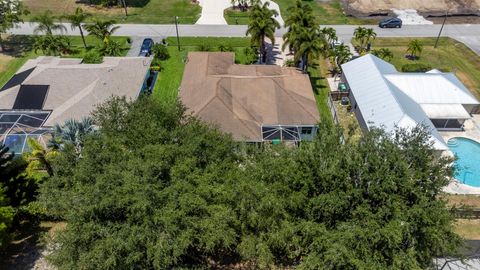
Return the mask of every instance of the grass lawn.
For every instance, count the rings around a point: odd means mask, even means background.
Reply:
[[[452,39],[448,38],[441,38],[437,49],[432,48],[436,38],[418,38],[423,45],[423,51],[418,60],[413,61],[405,58],[407,47],[412,38],[377,38],[373,44],[373,49],[384,48],[389,48],[394,53],[394,57],[391,62],[399,71],[403,65],[416,62],[430,65],[432,68],[436,68],[448,72],[453,72],[477,98],[480,98],[480,57],[463,44]]]
[[[314,1],[302,1],[302,2],[311,6],[313,10],[315,15],[319,21],[321,25],[347,24],[352,25],[375,24],[378,22],[375,20],[370,20],[360,19],[350,16],[345,15],[342,7],[339,0],[333,0],[328,3],[324,3],[321,1],[316,0]],[[236,24],[236,19],[238,20],[238,24],[248,24],[248,12],[242,12],[238,11],[226,10],[225,13],[225,18],[228,24]],[[280,11],[283,19],[286,20],[288,13],[287,9],[295,3],[295,0],[274,0],[280,7]]]
[[[181,51],[178,51],[176,38],[171,37],[166,39],[169,45],[168,48],[170,54],[170,58],[162,62],[162,70],[159,74],[153,91],[153,96],[159,98],[163,101],[169,102],[173,102],[176,100],[179,86],[180,86],[187,56],[189,51],[199,51],[200,47],[207,48],[211,51],[218,51],[218,47],[220,44],[233,47],[236,55],[236,62],[242,64],[246,63],[246,58],[243,49],[250,46],[250,38],[210,38],[190,37],[180,38]]]
[[[457,219],[455,223],[455,232],[464,238],[468,240],[480,240],[480,220],[478,219]]]
[[[249,11],[243,12],[237,9],[236,10],[230,9],[226,9],[224,12],[224,17],[228,24],[233,25],[237,24],[242,25],[247,25],[249,21]]]
[[[93,18],[106,19],[113,19],[120,23],[146,23],[167,24],[174,23],[174,17],[179,16],[179,23],[186,24],[191,24],[196,22],[200,14],[201,8],[198,4],[194,4],[189,0],[129,0],[128,2],[131,7],[128,10],[129,16],[126,18],[122,7],[105,8],[80,4],[75,0],[22,0],[32,14],[25,17],[26,22],[30,20],[35,16],[47,10],[52,11],[53,15],[60,16],[73,13],[78,6],[93,15]]]
[[[453,207],[453,206],[457,207],[464,206],[475,208],[480,208],[480,196],[470,195],[460,195],[446,194],[441,197],[447,201],[448,206]]]
[[[331,121],[333,120],[327,103],[327,99],[330,91],[326,77],[328,69],[326,63],[322,58],[316,63],[309,67],[308,72],[314,93],[320,115],[320,119],[323,120]]]
[[[27,60],[42,55],[42,51],[34,52],[31,47],[34,41],[33,36],[11,36],[5,39],[5,46],[8,50],[4,53],[0,53],[0,87],[2,87],[16,72]],[[69,37],[71,44],[71,54],[62,56],[62,57],[77,58],[82,58],[85,50],[80,36]],[[90,49],[101,45],[102,41],[87,35],[86,40],[87,44]],[[113,37],[111,38],[121,44],[125,44],[125,48],[123,51],[123,56],[128,52],[127,37]]]

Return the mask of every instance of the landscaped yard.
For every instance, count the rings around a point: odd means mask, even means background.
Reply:
[[[321,120],[333,121],[332,120],[331,114],[327,103],[327,99],[330,91],[326,78],[328,71],[328,67],[326,62],[324,59],[320,59],[318,62],[310,66],[308,72],[316,100]]]
[[[196,22],[200,14],[201,8],[198,4],[194,4],[189,0],[131,0],[127,1],[131,7],[128,10],[129,16],[126,18],[122,7],[104,8],[86,5],[77,3],[77,0],[25,0],[23,1],[31,13],[24,20],[30,20],[35,16],[47,10],[52,11],[53,15],[60,16],[73,13],[77,7],[81,7],[86,11],[92,14],[93,18],[104,19],[115,19],[119,23],[150,23],[167,24],[174,23],[174,17],[179,16],[179,23],[186,24],[191,24]]]
[[[418,62],[446,72],[453,72],[464,83],[466,87],[472,91],[477,98],[480,98],[480,57],[463,44],[452,39],[448,38],[441,38],[437,49],[433,48],[435,42],[435,38],[418,38],[423,45],[423,50],[419,60],[413,61],[405,58],[407,47],[412,38],[377,38],[373,44],[373,49],[384,48],[388,48],[393,51],[394,57],[391,62],[399,71],[403,65]]]
[[[6,39],[5,46],[8,50],[4,53],[0,53],[0,87],[2,87],[15,73],[27,60],[42,55],[41,51],[33,52],[31,46],[34,41],[33,36],[11,36]],[[85,50],[80,36],[69,37],[71,44],[71,54],[62,56],[63,57],[78,58],[82,58]],[[87,36],[86,40],[88,47],[97,47],[101,45],[102,41],[91,36]],[[123,56],[128,52],[127,37],[112,37],[112,39],[124,45]]]
[[[303,1],[303,3],[310,5],[312,8],[316,17],[321,25],[349,24],[351,25],[372,24],[376,24],[378,21],[360,19],[350,16],[345,15],[339,0],[334,0],[330,1]],[[225,10],[225,18],[228,24],[235,24],[238,20],[238,24],[248,24],[248,12],[242,12],[229,10]],[[295,3],[295,0],[274,0],[280,7],[282,17],[284,20],[288,17],[288,13],[287,9]]]
[[[181,51],[178,51],[176,38],[171,38],[167,39],[170,56],[169,60],[162,61],[162,70],[159,74],[153,91],[153,95],[167,102],[175,102],[181,82],[188,52],[193,51],[203,51],[207,49],[211,51],[219,51],[218,45],[222,45],[227,47],[230,46],[235,50],[236,60],[237,63],[243,64],[247,62],[246,54],[242,51],[250,45],[250,38],[200,38],[192,37],[180,38]]]

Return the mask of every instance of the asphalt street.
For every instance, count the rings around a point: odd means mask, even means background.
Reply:
[[[222,37],[244,37],[246,32],[247,26],[243,25],[178,25],[178,31],[180,36]],[[130,36],[138,40],[144,37],[148,37],[159,38],[176,35],[176,30],[175,25],[141,24],[119,24],[120,28],[114,34],[118,36]],[[441,36],[448,36],[464,43],[474,51],[480,55],[480,24],[451,24],[445,26]],[[377,26],[367,26],[373,28],[379,37],[435,37],[438,35],[441,25],[436,24],[434,25],[405,25],[399,29],[382,29]],[[352,25],[329,25],[336,29],[338,37],[345,42],[349,42],[353,35],[354,29],[358,26]],[[35,27],[35,23],[24,23],[9,31],[14,34],[32,35]],[[69,24],[65,23],[64,24],[68,30],[65,35],[79,35],[78,30],[72,31]],[[276,36],[282,36],[285,31],[285,27],[276,31]]]

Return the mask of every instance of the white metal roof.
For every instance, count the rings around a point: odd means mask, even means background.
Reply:
[[[426,103],[431,104],[480,104],[459,80],[451,73],[397,73],[395,74],[385,74],[384,76],[387,80],[409,96],[418,103],[422,104]]]
[[[446,118],[453,118],[460,115],[462,120],[468,114],[465,110],[461,111],[458,105],[467,104],[480,104],[473,96],[452,73],[437,73],[440,71],[433,71],[429,73],[399,73],[393,65],[375,56],[368,54],[342,65],[342,69],[361,113],[369,128],[376,127],[382,128],[391,133],[396,127],[409,128],[422,124],[429,128],[435,148],[441,150],[448,149],[447,145],[430,120],[421,104],[427,104],[428,113],[440,115],[439,111],[440,107],[434,108],[433,104],[444,104],[446,109],[449,103],[448,111],[442,111],[442,116],[449,116]]]
[[[461,104],[421,104],[421,107],[430,119],[470,119],[471,117],[470,115]]]

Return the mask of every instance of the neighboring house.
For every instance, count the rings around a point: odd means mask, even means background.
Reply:
[[[352,109],[355,113],[360,125],[365,131],[375,127],[384,129],[389,133],[397,127],[402,128],[410,128],[421,124],[430,129],[434,146],[438,150],[448,150],[447,145],[438,131],[461,131],[465,121],[471,118],[471,114],[478,112],[480,103],[460,81],[451,73],[443,73],[437,70],[433,70],[426,73],[402,73],[397,71],[393,65],[381,59],[369,54],[356,59],[342,65],[343,79],[348,85],[350,89],[350,98]]]
[[[68,119],[80,119],[87,116],[94,110],[95,106],[105,101],[113,95],[124,96],[130,99],[136,99],[145,88],[145,83],[150,75],[149,68],[151,59],[143,57],[105,57],[102,64],[82,64],[80,59],[72,59],[53,57],[40,57],[27,61],[24,65],[0,90],[0,143],[4,144],[17,153],[22,153],[27,145],[26,137],[34,137],[45,143],[45,137],[51,133],[51,127],[57,124],[61,124]]]
[[[209,123],[216,125],[221,131],[231,134],[235,140],[254,142],[273,141],[271,142],[289,141],[298,142],[304,140],[312,140],[317,130],[317,125],[320,119],[315,99],[308,76],[293,68],[285,68],[273,65],[238,65],[234,63],[234,53],[228,52],[191,52],[189,54],[179,94],[181,100],[190,113]]]

